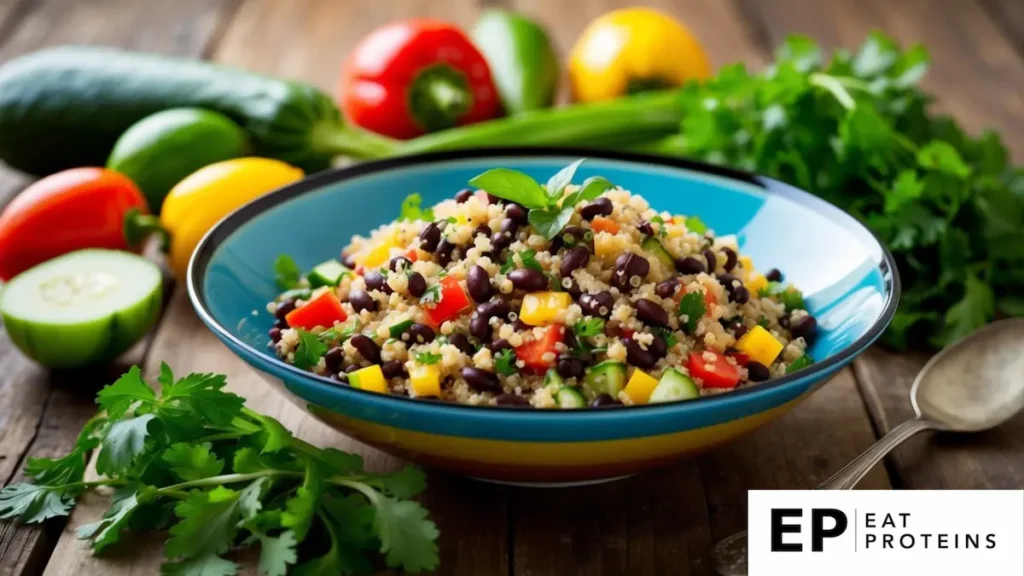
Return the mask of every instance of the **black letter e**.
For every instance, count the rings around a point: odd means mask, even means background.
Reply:
[[[783,524],[783,518],[798,518],[802,517],[802,510],[798,509],[771,509],[771,552],[802,552],[802,544],[798,543],[793,543],[787,544],[782,541],[783,534],[788,533],[800,533],[801,529],[799,525],[789,524]]]

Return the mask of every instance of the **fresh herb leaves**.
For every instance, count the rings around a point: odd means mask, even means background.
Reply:
[[[299,338],[299,342],[294,351],[294,365],[300,369],[307,370],[317,365],[322,357],[328,350],[327,345],[322,341],[318,335],[308,331],[299,329],[297,332]]]
[[[416,360],[419,364],[426,365],[430,365],[438,363],[442,357],[440,354],[428,352],[424,352],[415,355]]]
[[[543,186],[527,174],[519,171],[503,168],[495,168],[487,171],[473,178],[468,182],[471,186],[485,190],[490,194],[509,201],[518,203],[529,209],[542,209],[548,206],[549,200],[548,193]]]
[[[275,260],[273,268],[275,277],[275,282],[279,290],[284,291],[296,288],[300,283],[302,276],[301,270],[293,259],[289,255],[281,254]]]
[[[685,227],[691,232],[698,234],[703,234],[708,231],[708,227],[698,216],[689,216],[685,218]]]
[[[686,333],[691,334],[695,331],[700,320],[706,312],[706,308],[704,300],[704,294],[701,292],[691,292],[684,295],[680,300],[677,312],[682,327]]]
[[[514,374],[518,369],[516,362],[517,362],[517,358],[513,350],[509,349],[506,349],[502,351],[495,357],[494,362],[495,369],[499,374],[507,376]]]
[[[400,214],[396,221],[411,221],[420,220],[430,222],[434,220],[434,215],[433,210],[429,207],[425,209],[421,207],[423,202],[422,197],[418,192],[407,196],[403,201],[400,207]]]
[[[544,271],[542,265],[535,259],[536,251],[532,249],[527,249],[515,253],[514,257],[509,257],[500,269],[501,274],[506,274],[517,267],[517,258],[522,264],[523,268],[535,270],[540,272]]]
[[[806,353],[801,356],[788,365],[786,369],[786,373],[788,374],[809,366],[813,364],[814,360]]]
[[[101,391],[96,401],[104,411],[88,423],[71,454],[60,459],[32,458],[24,470],[32,482],[9,485],[0,491],[0,517],[32,523],[70,514],[77,498],[86,490],[104,485],[116,489],[109,511],[98,521],[81,527],[76,534],[99,553],[120,540],[121,532],[161,523],[150,517],[161,510],[173,511],[166,550],[165,574],[236,574],[239,566],[221,555],[239,546],[260,545],[259,572],[266,576],[282,576],[293,567],[297,574],[334,574],[371,570],[368,555],[378,550],[387,566],[409,572],[432,571],[438,566],[437,529],[422,507],[409,499],[425,487],[423,473],[411,467],[386,476],[364,472],[361,458],[333,449],[319,449],[293,437],[278,421],[244,408],[244,399],[224,390],[225,376],[197,373],[177,380],[165,364],[160,373],[161,394],[152,393],[137,367]],[[302,559],[303,541],[314,531],[326,537],[326,555]],[[84,475],[87,452],[100,445],[97,469],[106,477],[86,482]]]
[[[572,328],[574,333],[577,337],[592,337],[603,333],[605,326],[605,320],[598,317],[587,317],[575,323]]]
[[[660,327],[652,327],[651,329],[654,334],[661,337],[668,348],[671,348],[678,344],[679,340],[671,330]]]

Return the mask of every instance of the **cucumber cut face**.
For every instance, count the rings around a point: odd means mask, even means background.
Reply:
[[[76,368],[104,362],[115,358],[140,340],[157,321],[162,299],[162,282],[160,270],[154,263],[130,253],[105,250],[82,250],[45,262],[13,278],[0,293],[0,312],[9,336],[22,352],[39,363],[52,368]]]

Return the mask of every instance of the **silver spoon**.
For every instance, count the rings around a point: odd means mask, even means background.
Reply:
[[[816,489],[821,490],[851,490],[868,472],[892,450],[913,435],[926,430],[954,432],[978,432],[996,427],[1016,415],[1024,406],[1024,318],[997,321],[942,350],[921,369],[912,386],[911,401],[917,417],[898,426]],[[722,576],[747,576],[747,532],[743,531],[721,540],[712,550],[715,569]]]

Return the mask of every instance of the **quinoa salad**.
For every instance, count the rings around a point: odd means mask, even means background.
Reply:
[[[696,217],[656,211],[641,197],[597,176],[572,184],[580,160],[541,183],[520,172],[495,167],[469,181],[470,187],[427,209],[416,193],[401,204],[399,218],[342,247],[339,258],[320,264],[304,275],[286,254],[274,264],[281,295],[266,307],[275,319],[269,344],[282,360],[338,383],[379,393],[473,405],[492,405],[542,409],[604,407],[687,400],[755,385],[813,364],[806,350],[818,328],[798,289],[784,283],[780,270],[758,271],[751,259],[741,254],[734,236],[716,236]]]

